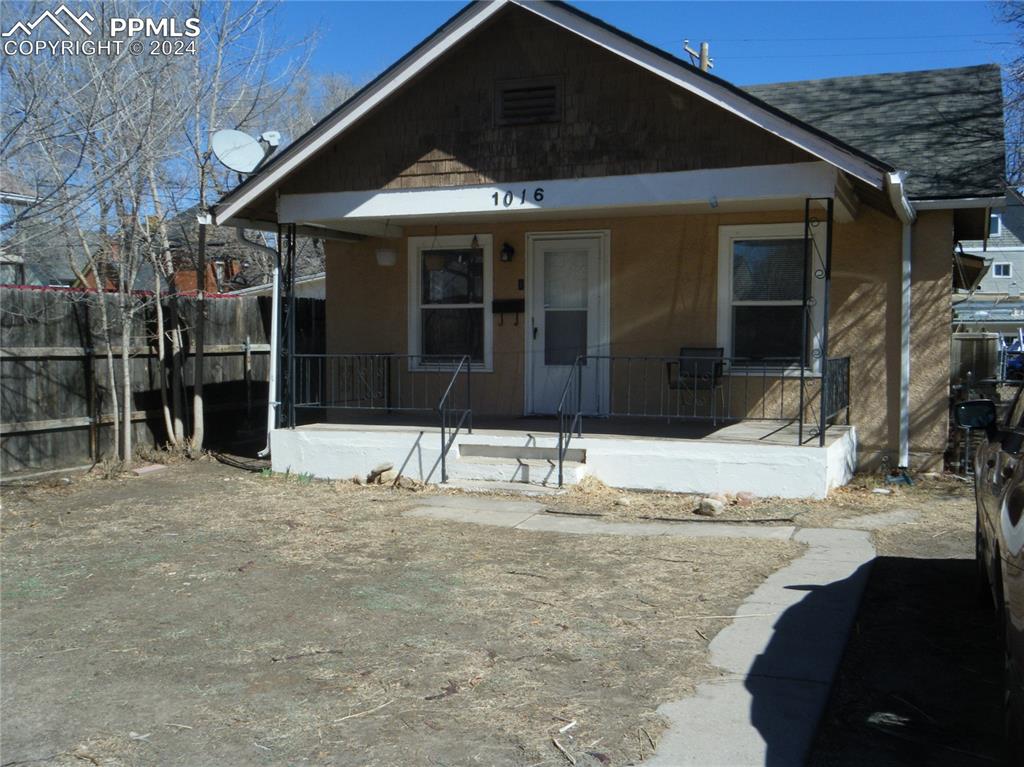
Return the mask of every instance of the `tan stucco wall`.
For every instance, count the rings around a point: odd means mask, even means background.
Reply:
[[[527,232],[608,229],[611,233],[611,338],[613,354],[674,355],[682,345],[715,346],[719,225],[802,221],[802,215],[782,212],[617,218],[551,222],[500,221],[490,224],[406,227],[405,235],[492,234],[494,246],[494,299],[526,297],[516,284],[525,277]],[[874,465],[886,451],[895,465],[898,447],[900,302],[900,225],[896,219],[865,207],[855,222],[834,226],[830,356],[851,356],[851,416],[858,429],[862,464]],[[407,242],[403,239],[383,242],[371,240],[356,244],[329,243],[327,253],[327,346],[329,352],[407,352]],[[951,216],[939,212],[923,214],[915,228],[914,257],[912,363],[912,443],[916,464],[933,463],[945,443],[949,343],[948,337]],[[494,371],[473,377],[474,409],[480,413],[517,415],[523,412],[525,318],[508,316],[494,322]],[[398,251],[398,264],[392,267],[378,267],[373,253],[381,245]],[[512,262],[501,262],[496,255],[504,241],[516,248]],[[786,392],[787,398],[796,394],[795,385]]]

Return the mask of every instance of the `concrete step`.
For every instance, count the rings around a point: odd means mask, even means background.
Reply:
[[[543,486],[558,486],[558,460],[479,457],[462,457],[448,461],[448,475],[450,480],[477,480],[520,483]],[[563,465],[564,485],[575,485],[587,474],[587,465],[574,461],[565,461]]]
[[[530,445],[508,445],[473,443],[462,442],[459,446],[460,457],[469,458],[498,458],[528,460],[548,460],[557,462],[558,456],[558,447]],[[565,451],[565,460],[580,463],[586,463],[586,450],[581,448],[570,448]]]

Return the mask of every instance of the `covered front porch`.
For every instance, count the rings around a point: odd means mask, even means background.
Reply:
[[[857,213],[842,176],[822,164],[658,175],[644,183],[542,182],[523,190],[507,216],[477,209],[488,188],[376,193],[360,204],[340,194],[282,196],[280,213],[296,222],[282,227],[281,247],[287,308],[295,240],[301,226],[351,232],[327,254],[328,348],[324,354],[297,354],[285,310],[279,428],[271,438],[275,469],[350,479],[385,463],[420,481],[491,480],[561,486],[591,475],[612,486],[696,492],[740,491],[789,497],[820,497],[848,479],[856,464],[856,444],[850,419],[850,358],[829,355],[829,303],[833,226]],[[562,205],[551,200],[552,189],[561,189]]]

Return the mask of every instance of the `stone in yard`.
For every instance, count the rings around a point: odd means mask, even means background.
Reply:
[[[619,497],[614,501],[614,505],[627,507],[631,505],[631,500],[627,497]]]
[[[700,505],[695,513],[705,516],[716,517],[720,515],[724,512],[726,505],[724,502],[711,496],[702,499]]]
[[[756,500],[756,496],[752,493],[744,491],[736,494],[736,503],[738,506],[745,507],[751,506]]]
[[[724,506],[729,504],[731,500],[730,496],[724,493],[713,493],[706,496],[709,499],[716,501],[720,503]]]
[[[404,475],[400,475],[397,480],[398,487],[411,490],[417,490],[423,488],[423,483],[411,477],[408,477]]]
[[[394,470],[389,468],[378,475],[378,482],[383,485],[389,485],[395,482],[399,476]]]
[[[366,479],[367,484],[372,484],[378,481],[378,478],[384,473],[393,469],[393,463],[382,463],[371,470]]]

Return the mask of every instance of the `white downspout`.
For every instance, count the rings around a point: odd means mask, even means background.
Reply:
[[[916,212],[907,198],[903,183],[905,175],[902,171],[887,174],[887,184],[889,197],[901,225],[901,283],[900,364],[899,433],[899,458],[898,467],[904,469],[909,468],[910,436],[910,379],[911,355],[912,226],[916,218]]]
[[[270,454],[270,435],[276,424],[276,394],[277,388],[276,384],[278,361],[278,331],[280,298],[279,293],[279,271],[277,261],[277,251],[273,248],[248,238],[245,233],[245,229],[241,227],[236,227],[236,231],[240,240],[271,255],[273,264],[272,277],[272,291],[270,341],[268,381],[267,436],[266,446],[257,453],[258,457],[265,457]]]

